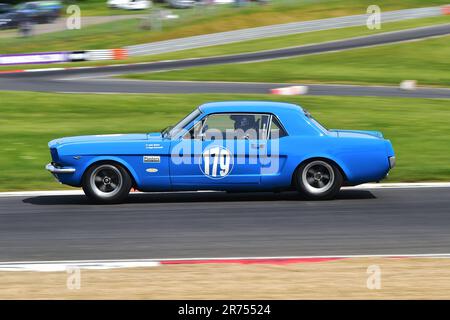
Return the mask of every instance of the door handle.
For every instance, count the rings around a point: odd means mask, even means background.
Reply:
[[[251,144],[251,147],[254,149],[261,149],[265,147],[265,145],[263,144]]]

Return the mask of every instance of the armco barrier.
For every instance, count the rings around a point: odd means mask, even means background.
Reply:
[[[65,62],[71,61],[69,60],[68,52],[48,52],[46,53],[38,53],[22,54],[18,54],[0,55],[0,65],[8,65],[29,64],[45,64]]]
[[[107,49],[105,50],[86,50],[82,51],[60,52],[29,53],[25,54],[12,54],[0,55],[0,65],[11,65],[34,64],[47,64],[67,62],[92,61],[101,60],[119,60],[127,58],[127,49]]]

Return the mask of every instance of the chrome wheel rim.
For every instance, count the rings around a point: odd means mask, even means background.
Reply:
[[[122,185],[123,180],[121,172],[115,166],[109,165],[101,165],[95,169],[91,175],[90,181],[91,187],[95,194],[103,198],[116,196],[115,195],[119,192]]]
[[[333,185],[335,178],[334,172],[332,167],[327,163],[323,161],[317,160],[318,161],[313,161],[305,166],[302,173],[302,180],[303,184],[307,191],[313,194],[321,194],[329,190]]]

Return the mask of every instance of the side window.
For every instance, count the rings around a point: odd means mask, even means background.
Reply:
[[[280,138],[287,136],[287,134],[283,127],[281,125],[278,119],[274,116],[272,119],[272,121],[270,129],[270,134],[269,138],[271,139],[275,139]]]
[[[221,140],[226,139],[230,140],[237,139],[239,140],[244,139],[251,140],[262,139],[266,139],[268,124],[269,126],[270,116],[265,114],[234,113],[230,114],[212,114],[207,117],[197,135],[193,132],[194,136],[203,138],[205,140]]]
[[[200,139],[200,132],[202,128],[203,124],[205,120],[200,120],[202,121],[197,122],[190,130],[186,132],[182,138],[182,139],[186,140],[193,139]]]
[[[227,134],[232,134],[234,127],[234,122],[230,114],[210,114],[204,122],[200,132],[204,140],[220,140],[227,139]]]

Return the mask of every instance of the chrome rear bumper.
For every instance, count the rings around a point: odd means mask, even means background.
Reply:
[[[73,173],[77,170],[74,168],[68,168],[56,167],[51,163],[50,163],[46,165],[45,169],[52,173],[56,174],[65,173]]]
[[[394,168],[396,164],[396,160],[395,156],[391,156],[390,158],[389,156],[389,161],[390,169]]]

